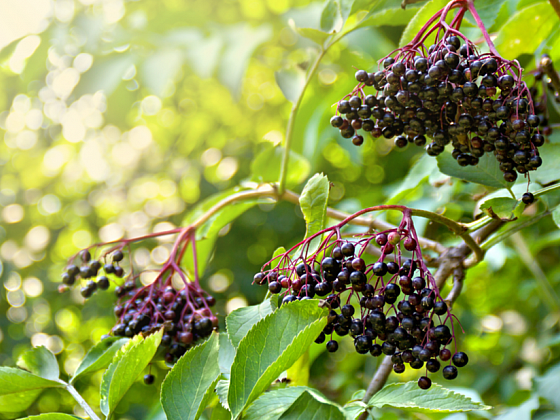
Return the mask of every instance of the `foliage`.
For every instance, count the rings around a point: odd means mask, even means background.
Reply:
[[[527,185],[521,176],[509,192],[494,162],[482,159],[478,167],[459,168],[446,152],[435,161],[423,158],[421,150],[396,150],[390,140],[366,141],[360,150],[339,139],[328,123],[334,103],[355,84],[353,67],[372,69],[375,61],[411,39],[425,20],[447,2],[431,1],[400,8],[401,0],[256,1],[225,2],[32,0],[0,7],[0,24],[14,14],[24,16],[34,10],[27,27],[0,35],[0,132],[0,278],[4,286],[0,307],[0,393],[0,417],[58,420],[99,416],[142,419],[311,418],[310,411],[325,419],[351,419],[367,409],[377,419],[410,419],[414,415],[404,409],[435,411],[455,410],[494,407],[489,415],[476,411],[467,418],[555,418],[558,414],[559,313],[560,197],[554,183],[560,179],[555,160],[560,142],[555,128],[542,150],[544,165],[530,180],[536,203],[526,208],[519,200]],[[509,240],[507,225],[481,247],[488,251],[485,260],[467,271],[462,293],[454,308],[466,332],[459,340],[472,358],[453,391],[434,386],[415,401],[412,373],[389,377],[391,383],[366,403],[358,403],[376,368],[376,359],[355,354],[350,338],[342,340],[338,354],[330,355],[313,342],[327,320],[316,299],[280,306],[251,283],[251,278],[281,245],[290,248],[305,236],[333,223],[325,214],[327,206],[349,212],[385,202],[438,213],[463,224],[470,232],[491,218],[506,219],[509,226],[523,226],[522,233]],[[290,157],[286,172],[287,188],[302,192],[298,207],[287,201],[255,199],[229,206],[197,230],[202,285],[217,297],[216,313],[220,314],[221,332],[186,353],[170,371],[157,352],[161,333],[133,339],[102,338],[114,323],[112,296],[98,294],[85,307],[78,290],[59,295],[60,274],[69,256],[95,242],[138,236],[191,223],[221,199],[279,179],[287,149]],[[548,1],[491,0],[476,5],[502,56],[520,61],[530,86],[542,53],[549,53],[556,68],[560,69],[558,17]],[[169,253],[173,238],[164,237],[133,246],[130,260],[147,271],[155,268]],[[461,241],[444,226],[418,221],[419,234],[450,247]],[[285,372],[304,356],[309,386],[289,386]],[[554,94],[548,94],[547,109],[551,126],[559,121]],[[149,368],[158,381],[151,389],[137,381]],[[297,108],[289,147],[284,133],[292,108]],[[467,25],[465,32],[472,39],[482,38],[479,30]],[[378,219],[394,223],[395,215],[387,212]],[[193,260],[185,260],[186,269],[193,273]],[[162,395],[155,391],[165,377]]]

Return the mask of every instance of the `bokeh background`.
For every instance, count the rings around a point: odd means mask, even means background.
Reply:
[[[199,202],[216,194],[259,179],[251,164],[256,156],[282,143],[291,106],[276,83],[275,72],[285,69],[304,71],[317,54],[317,45],[296,33],[291,27],[319,27],[322,3],[305,0],[55,0],[0,0],[0,283],[0,364],[11,366],[29,346],[45,345],[57,355],[65,374],[71,374],[89,347],[113,326],[113,293],[99,293],[85,304],[77,289],[61,295],[57,290],[66,260],[78,250],[95,242],[131,237],[180,226]],[[485,187],[453,180],[439,173],[434,159],[421,159],[422,149],[393,150],[392,140],[367,141],[360,149],[339,138],[328,122],[335,102],[355,86],[354,69],[375,67],[376,61],[397,47],[401,33],[420,5],[398,11],[399,1],[385,1],[396,12],[352,33],[328,51],[304,98],[296,123],[293,150],[300,156],[289,187],[299,192],[311,174],[323,171],[333,184],[329,204],[348,212],[392,200],[415,207],[436,210],[457,221],[472,222]],[[560,293],[560,232],[549,217],[524,231],[525,257],[542,268],[541,274],[519,257],[519,238],[495,246],[481,264],[469,271],[456,311],[467,334],[459,336],[461,345],[472,361],[453,385],[499,408],[517,405],[531,397],[536,379],[560,358],[559,302],[550,296],[550,287]],[[201,284],[217,297],[220,318],[240,306],[259,303],[266,291],[251,284],[253,275],[278,247],[296,243],[306,231],[298,206],[285,202],[255,206],[221,231]],[[312,367],[311,384],[342,404],[368,383],[378,360],[355,354],[350,339],[344,340],[338,354],[319,354]],[[507,58],[518,58],[527,70],[534,69],[542,51],[558,52],[557,17],[552,10],[540,30],[520,32],[521,42],[509,47]],[[118,419],[157,419],[157,394],[138,382],[120,406]],[[491,1],[485,18],[491,33],[498,32],[517,11],[545,1]],[[133,249],[133,263],[140,268],[154,268],[168,257],[170,238],[137,244]],[[82,414],[67,394],[49,389],[24,415],[57,410]],[[101,374],[77,383],[88,401],[97,401]],[[445,230],[419,220],[420,231],[449,245],[455,240]],[[386,411],[384,419],[428,417]],[[418,372],[408,372],[391,380],[413,380]],[[467,21],[465,31],[476,39],[479,35]],[[362,1],[364,10],[381,3]],[[417,173],[405,178],[414,163]],[[551,124],[556,115],[551,101]],[[560,142],[553,133],[550,144]]]

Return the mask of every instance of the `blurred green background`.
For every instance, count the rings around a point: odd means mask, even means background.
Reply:
[[[11,366],[29,346],[45,345],[57,354],[65,373],[72,373],[88,348],[113,326],[113,293],[99,293],[84,305],[78,288],[64,295],[57,292],[61,272],[68,257],[91,243],[135,236],[179,226],[198,202],[212,195],[258,179],[250,164],[262,152],[282,143],[291,106],[276,83],[275,72],[289,70],[291,75],[306,69],[317,54],[317,45],[299,35],[292,27],[319,27],[323,4],[306,0],[142,0],[1,0],[0,5],[0,216],[0,364]],[[424,154],[421,149],[393,150],[393,140],[367,140],[360,149],[341,139],[328,123],[335,102],[353,88],[355,68],[373,69],[377,60],[396,49],[403,29],[421,5],[399,10],[400,1],[361,1],[361,8],[389,7],[391,11],[348,35],[328,51],[305,96],[297,119],[293,150],[300,155],[289,186],[297,192],[312,173],[324,172],[332,183],[330,205],[349,212],[393,199],[399,203],[440,212],[458,221],[472,222],[479,198],[489,189],[451,179],[439,173],[434,159],[423,157],[413,176],[405,178],[410,169]],[[452,386],[472,388],[486,403],[500,408],[518,405],[531,396],[532,380],[560,359],[559,307],[543,298],[543,280],[560,292],[560,233],[549,217],[523,232],[531,258],[545,270],[539,282],[519,257],[513,240],[492,248],[483,263],[470,270],[455,310],[466,332],[458,341],[472,361]],[[257,205],[223,229],[201,284],[218,299],[217,312],[222,317],[238,307],[259,302],[266,291],[251,284],[252,276],[279,246],[294,245],[306,232],[300,210],[291,203]],[[378,360],[354,353],[350,339],[344,339],[340,353],[320,355],[312,366],[311,384],[342,404],[356,391],[367,386]],[[542,51],[552,51],[555,62],[559,59],[557,17],[551,9],[539,31],[519,31],[522,43],[507,48],[506,59],[518,58],[527,71],[533,69]],[[548,2],[495,0],[481,3],[490,33],[499,32],[516,12]],[[120,406],[119,419],[145,419],[159,396],[139,382]],[[168,239],[137,244],[133,249],[133,260],[139,268],[155,268],[167,258],[171,244]],[[68,395],[52,389],[43,393],[27,414],[58,410],[82,414]],[[455,240],[447,231],[419,219],[418,224],[424,235],[452,245]],[[88,400],[97,401],[101,374],[77,384]],[[408,371],[389,380],[413,380],[418,372]],[[481,36],[466,23],[465,31],[475,39]],[[407,418],[405,414],[388,412],[383,418]],[[553,134],[551,144],[560,143]],[[463,413],[452,419],[466,419]]]

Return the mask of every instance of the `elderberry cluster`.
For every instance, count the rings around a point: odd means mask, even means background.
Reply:
[[[424,263],[411,220],[396,229],[367,236],[357,241],[338,238],[311,256],[291,260],[288,255],[281,256],[275,269],[260,271],[254,278],[255,284],[268,284],[268,290],[274,294],[283,293],[282,305],[297,300],[321,297],[330,307],[327,325],[316,340],[317,344],[326,342],[327,351],[332,352],[338,351],[338,343],[335,337],[351,336],[354,340],[355,350],[361,354],[370,354],[376,357],[383,354],[391,356],[394,373],[404,373],[407,364],[414,369],[424,369],[432,373],[439,371],[443,362],[450,362],[443,370],[444,379],[455,379],[458,373],[457,368],[467,365],[468,357],[464,352],[452,352],[449,348],[454,340],[453,317],[446,303],[441,297],[434,279]],[[366,248],[374,243],[380,247],[380,259],[368,265],[362,257]],[[418,382],[421,388],[426,389],[431,386],[431,380],[423,375]],[[411,253],[411,258],[404,258],[407,251]]]
[[[177,291],[171,285],[163,288],[152,288],[144,286],[137,287],[134,280],[129,280],[122,287],[118,287],[115,291],[119,299],[114,309],[118,321],[111,331],[116,336],[131,337],[140,333],[147,335],[163,328],[164,332],[161,344],[167,350],[164,357],[166,362],[172,364],[197,342],[209,336],[213,330],[218,328],[218,319],[213,314],[210,308],[216,304],[215,298],[193,284],[188,284],[184,289]]]
[[[169,262],[164,266],[154,282],[148,285],[136,284],[140,274],[135,274],[131,271],[127,276],[120,264],[124,257],[123,252],[118,249],[109,251],[98,260],[92,260],[89,250],[81,251],[66,268],[62,275],[62,291],[66,290],[80,279],[86,280],[85,286],[81,287],[81,293],[84,298],[90,298],[97,289],[106,290],[110,287],[109,276],[115,282],[124,277],[122,284],[116,286],[114,290],[118,300],[114,308],[114,313],[118,320],[111,332],[114,336],[132,337],[138,334],[149,335],[163,328],[164,332],[160,345],[165,351],[164,360],[171,365],[197,342],[209,336],[218,326],[218,320],[210,308],[216,304],[215,298],[202,289],[197,281],[188,283],[183,273],[178,271],[178,267]],[[170,284],[174,274],[178,274],[183,279],[185,287],[178,291]],[[146,375],[145,384],[153,383],[153,375]],[[93,280],[102,268],[104,274]],[[73,262],[80,259],[79,267]],[[100,259],[105,261],[103,267]]]
[[[79,257],[72,260],[80,259],[81,263],[79,266],[73,263],[67,266],[62,275],[62,283],[68,287],[74,285],[78,279],[86,280],[85,286],[82,287],[80,291],[82,296],[87,299],[93,295],[96,290],[107,290],[110,285],[109,278],[105,275],[98,276],[95,280],[87,280],[97,276],[102,266],[100,260],[91,260],[91,254],[88,250],[84,250],[79,253]],[[112,274],[119,278],[124,277],[124,269],[118,264],[124,257],[122,251],[118,250],[112,253],[112,262],[107,262],[103,267],[104,274]]]
[[[500,169],[509,183],[515,181],[518,173],[523,174],[536,169],[543,163],[537,149],[544,144],[545,139],[538,129],[542,119],[535,113],[530,91],[520,77],[520,70],[516,63],[507,61],[490,53],[479,54],[470,40],[462,44],[460,37],[453,35],[437,41],[426,50],[424,46],[410,45],[398,50],[394,58],[390,56],[383,60],[383,69],[372,73],[360,69],[354,74],[359,84],[353,91],[337,104],[337,113],[331,119],[331,125],[339,129],[343,138],[351,138],[354,145],[361,145],[364,139],[359,130],[370,133],[375,138],[383,137],[394,140],[396,147],[403,148],[410,142],[425,148],[428,155],[437,157],[449,143],[453,146],[452,156],[460,166],[477,165],[481,157],[491,152],[500,164]],[[369,95],[363,91],[368,87],[373,87],[377,92]]]

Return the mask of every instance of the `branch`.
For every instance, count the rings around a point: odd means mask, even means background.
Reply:
[[[546,74],[550,79],[555,91],[560,93],[560,79],[554,67],[552,59],[547,55],[543,55],[540,61],[540,65]],[[558,0],[549,2],[554,6],[554,2],[560,8],[560,2]],[[557,12],[558,14],[558,9]]]
[[[549,210],[520,223],[511,222],[511,227],[500,232],[491,238],[482,243],[480,246],[485,251],[489,249],[498,243],[504,240],[515,233],[537,222],[543,218],[553,213]]]
[[[284,150],[282,159],[279,186],[279,194],[282,195],[285,190],[288,168],[290,151],[295,124],[295,120],[300,106],[306,90],[311,80],[315,74],[319,66],[320,62],[329,48],[324,49],[321,47],[319,54],[310,68],[303,86],[296,101],[292,107],[287,125],[285,142],[284,143]]]
[[[549,1],[551,5],[554,9],[557,15],[560,17],[560,1],[558,0],[551,0]]]

